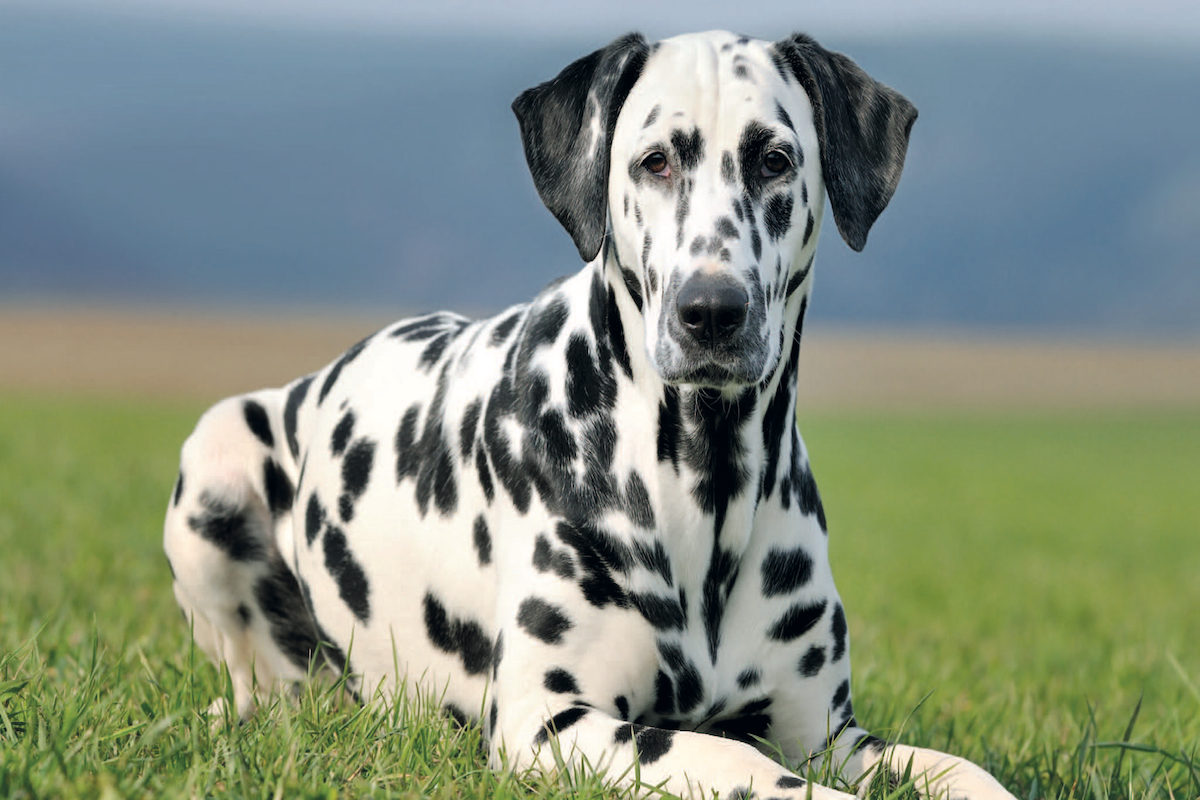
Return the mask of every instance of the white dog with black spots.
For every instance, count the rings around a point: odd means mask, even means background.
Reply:
[[[360,342],[326,368],[284,386],[223,400],[205,414],[186,443],[163,535],[178,600],[201,648],[229,669],[237,714],[250,715],[261,691],[308,677],[313,661],[344,675],[363,698],[389,694],[405,679],[436,693],[453,717],[481,722],[495,767],[590,765],[689,797],[849,797],[803,778],[828,766],[859,789],[911,772],[922,795],[981,798],[1012,797],[989,773],[962,758],[869,736],[852,710],[847,622],[829,567],[825,516],[794,416],[799,345],[826,196],[842,238],[857,251],[897,187],[916,110],[904,97],[802,34],[773,43],[712,31],[651,43],[631,34],[569,65],[555,78],[521,94],[513,104],[533,179],[542,199],[571,235],[586,266],[525,303],[478,322],[445,312],[401,321]]]

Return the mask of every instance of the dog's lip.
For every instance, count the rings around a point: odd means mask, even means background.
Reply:
[[[739,375],[733,369],[713,361],[699,365],[675,371],[662,376],[665,383],[669,385],[693,385],[708,388],[719,388],[745,386],[755,381],[752,377]]]

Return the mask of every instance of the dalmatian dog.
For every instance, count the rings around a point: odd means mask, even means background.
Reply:
[[[237,714],[249,715],[264,692],[325,669],[340,673],[362,698],[392,697],[403,681],[433,691],[454,718],[481,723],[494,767],[590,768],[686,797],[851,797],[807,778],[838,773],[842,789],[914,777],[918,792],[931,797],[1012,798],[992,776],[965,759],[868,735],[853,713],[846,617],[830,570],[825,516],[795,417],[798,353],[826,196],[843,240],[858,251],[898,185],[916,109],[902,96],[803,34],[772,43],[712,31],[650,43],[628,34],[567,66],[558,76],[521,94],[513,104],[534,183],[543,201],[571,235],[586,266],[522,304],[480,321],[444,312],[403,320],[354,345],[332,364],[285,386],[224,400],[205,413],[182,448],[181,471],[169,502],[164,538],[177,597],[200,648],[228,668]]]

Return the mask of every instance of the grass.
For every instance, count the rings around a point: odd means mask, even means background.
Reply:
[[[801,418],[830,519],[832,556],[849,614],[858,716],[881,733],[966,755],[989,768],[1022,798],[1197,798],[1200,786],[1200,412],[1169,414],[932,417],[862,414]],[[228,686],[189,641],[172,599],[160,546],[161,516],[174,476],[178,446],[201,408],[3,395],[0,402],[0,797],[152,797],[612,797],[595,778],[497,774],[487,769],[476,728],[457,729],[419,700],[387,708],[353,706],[331,687],[307,687],[297,702],[280,700],[245,725],[213,731],[200,711]]]

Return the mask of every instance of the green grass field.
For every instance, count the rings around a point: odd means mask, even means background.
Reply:
[[[1200,413],[1129,413],[1108,415],[800,416],[830,519],[833,562],[850,618],[858,718],[880,733],[955,752],[981,762],[1022,798],[1199,797],[1200,789]],[[244,725],[213,731],[201,712],[223,687],[221,675],[192,649],[171,595],[161,544],[161,515],[175,475],[177,449],[201,407],[0,396],[0,797],[361,797],[609,797],[595,779],[493,774],[479,753],[479,731],[459,730],[417,702],[392,708],[355,707],[330,688],[309,688],[298,701],[280,701]]]

